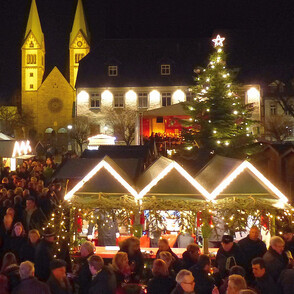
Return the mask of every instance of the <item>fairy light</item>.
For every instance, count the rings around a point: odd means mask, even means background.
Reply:
[[[221,35],[217,35],[217,36],[216,38],[212,40],[214,44],[214,47],[219,47],[217,46],[223,47],[223,43],[225,39],[226,38],[219,36]]]

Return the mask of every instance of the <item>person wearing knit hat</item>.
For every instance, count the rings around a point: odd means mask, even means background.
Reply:
[[[47,282],[47,284],[50,288],[51,294],[72,294],[72,288],[70,284],[66,275],[66,266],[67,266],[66,262],[60,259],[54,259],[50,262],[50,266],[51,274]]]

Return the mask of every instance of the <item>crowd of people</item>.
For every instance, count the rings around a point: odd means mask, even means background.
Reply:
[[[95,246],[88,240],[81,245],[79,254],[71,259],[67,247],[57,246],[56,231],[51,227],[43,229],[55,208],[62,200],[63,191],[59,183],[50,184],[48,180],[55,169],[54,161],[48,158],[46,162],[36,161],[26,161],[14,172],[4,169],[0,186],[0,216],[2,220],[0,227],[0,294],[119,294],[138,293],[161,294],[225,294],[251,293],[264,294],[294,294],[294,264],[292,256],[294,252],[294,235],[290,227],[283,231],[283,238],[277,236],[271,237],[269,249],[260,238],[260,230],[256,227],[252,227],[247,237],[236,243],[231,235],[224,235],[215,258],[200,253],[200,247],[192,241],[187,247],[181,258],[173,252],[167,239],[159,239],[157,253],[150,269],[140,249],[140,240],[134,237],[127,238],[120,245],[120,249],[110,262],[95,254]]]

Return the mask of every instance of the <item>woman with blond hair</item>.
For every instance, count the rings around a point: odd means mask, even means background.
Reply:
[[[166,251],[161,251],[159,254],[159,258],[163,260],[166,264],[168,268],[169,273],[169,277],[170,276],[175,279],[176,275],[176,273],[173,266],[175,261],[174,258],[170,252]]]
[[[127,253],[128,258],[132,272],[134,273],[134,277],[137,282],[139,282],[141,277],[142,277],[144,267],[144,263],[143,256],[140,249],[140,241],[138,238],[134,237],[130,237],[126,239],[120,244],[120,252],[124,252]]]
[[[240,275],[234,275],[236,274],[229,276],[228,286],[227,290],[227,294],[239,294],[241,290],[243,290],[247,289],[247,285],[245,279]]]
[[[157,294],[159,293],[164,294],[168,294],[172,291],[176,284],[174,279],[169,276],[168,268],[166,262],[161,259],[156,259],[153,263],[152,273],[154,277],[150,279],[147,286],[148,294]]]
[[[127,283],[131,281],[132,277],[131,276],[132,272],[130,267],[127,253],[123,252],[117,252],[115,256],[113,257],[112,262],[112,267],[115,274],[117,284],[117,288],[121,288],[123,283]]]

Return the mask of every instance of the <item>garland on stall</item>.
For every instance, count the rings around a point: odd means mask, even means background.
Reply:
[[[98,195],[89,195],[81,197],[76,196],[69,202],[65,202],[56,209],[46,227],[53,227],[57,233],[57,245],[61,246],[65,241],[71,245],[71,249],[79,245],[78,233],[81,233],[82,222],[86,220],[96,225],[99,218],[98,212],[106,217],[106,223],[108,222],[107,218],[115,219],[119,226],[125,226],[130,232],[135,234],[136,230],[134,228],[138,222],[141,226],[146,222],[146,227],[153,231],[162,229],[165,216],[160,212],[165,211],[168,216],[175,219],[183,231],[187,231],[193,233],[198,229],[202,229],[202,233],[213,228],[216,232],[221,225],[226,227],[224,228],[232,233],[239,231],[245,231],[249,218],[252,225],[262,226],[265,230],[269,230],[274,234],[282,233],[283,227],[294,225],[293,216],[294,208],[289,205],[279,209],[276,201],[251,196],[237,197],[229,197],[211,202],[198,200],[184,200],[160,198],[155,196],[145,197],[141,200],[137,201],[131,196],[111,196],[101,193]],[[144,211],[148,211],[148,217],[145,221],[144,215]],[[139,217],[139,222],[134,220]],[[170,213],[174,211],[179,213]]]

